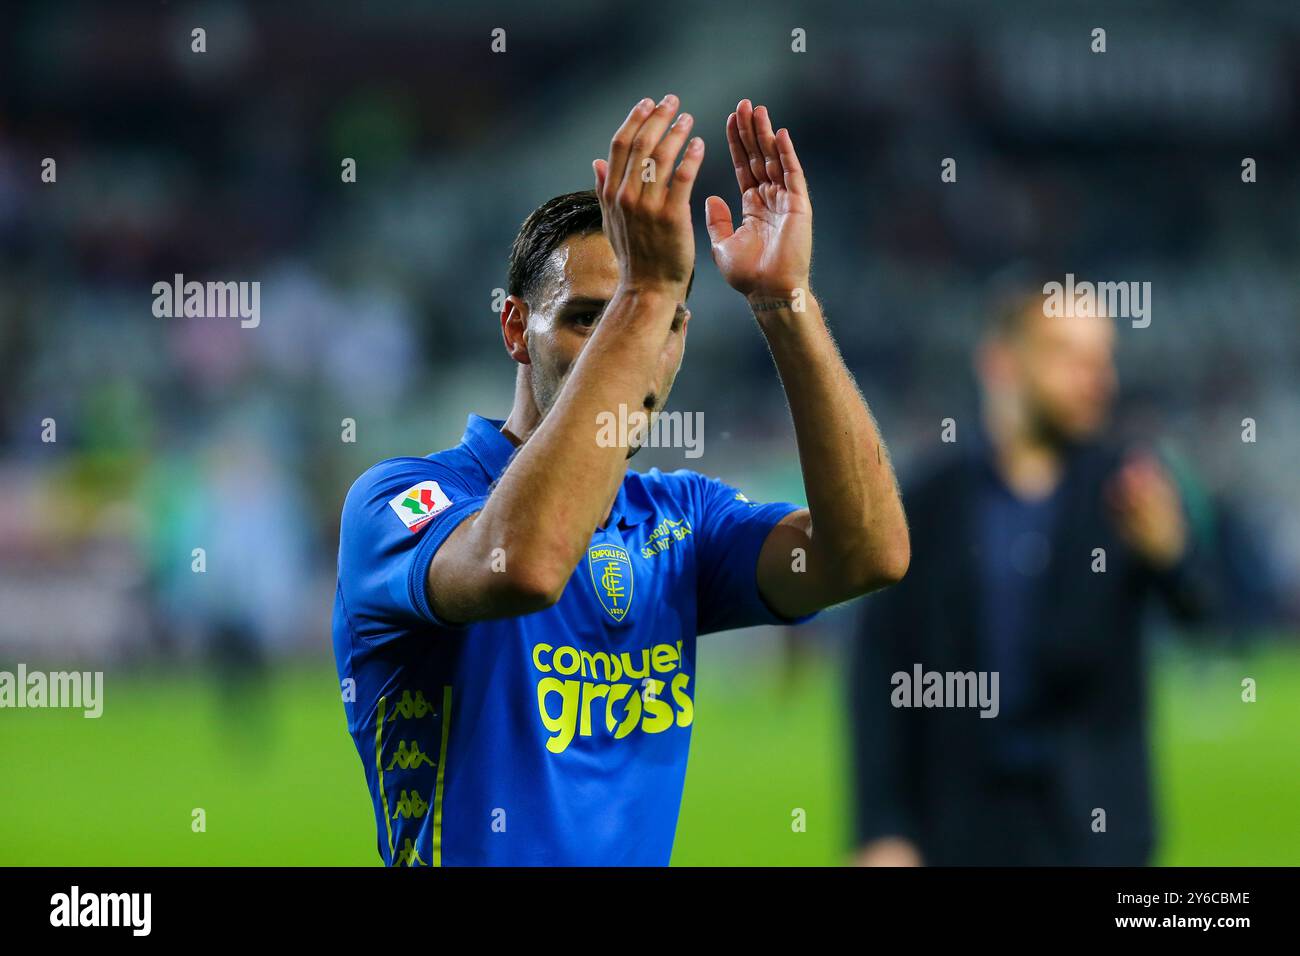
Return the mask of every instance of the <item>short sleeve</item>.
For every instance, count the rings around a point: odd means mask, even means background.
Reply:
[[[339,588],[353,629],[359,639],[381,644],[413,626],[451,627],[436,616],[429,604],[424,580],[436,551],[461,522],[482,508],[488,496],[451,468],[429,459],[388,460],[367,471],[352,487],[345,501],[341,520],[338,568]]]
[[[789,503],[753,503],[739,490],[719,480],[697,475],[699,490],[694,527],[697,544],[697,627],[700,634],[764,624],[799,624],[811,619],[815,613],[792,619],[782,617],[772,610],[759,592],[757,575],[759,554],[772,528],[800,506]]]

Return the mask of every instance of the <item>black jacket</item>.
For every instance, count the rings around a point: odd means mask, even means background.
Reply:
[[[891,675],[919,663],[929,672],[981,670],[979,540],[974,524],[976,496],[991,466],[983,446],[966,447],[905,490],[913,557],[904,581],[866,599],[853,645],[850,685],[858,846],[880,836],[910,837],[928,864],[1074,864],[1133,865],[1147,863],[1154,843],[1146,731],[1146,663],[1140,635],[1146,595],[1159,591],[1178,618],[1195,620],[1209,609],[1212,576],[1203,548],[1193,544],[1179,568],[1161,576],[1148,571],[1122,543],[1105,508],[1102,489],[1120,462],[1116,450],[1093,447],[1076,451],[1067,461],[1048,564],[1039,581],[1047,596],[1031,630],[1035,651],[1030,662],[1032,696],[1018,724],[1041,739],[1046,756],[1033,773],[1010,773],[997,760],[998,738],[1009,726],[1003,716],[981,719],[977,709],[903,709],[891,705]],[[1094,572],[1094,548],[1105,548],[1106,572]],[[1098,810],[1104,811],[1105,832],[1097,832]]]

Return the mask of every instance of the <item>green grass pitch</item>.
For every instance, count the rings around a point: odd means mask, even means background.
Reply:
[[[170,674],[106,674],[104,716],[96,721],[67,710],[3,710],[0,718],[0,865],[377,865],[372,817],[358,758],[346,733],[332,665],[320,662],[292,666],[234,706],[207,680]],[[792,682],[766,664],[736,669],[732,653],[725,662],[702,639],[693,745],[673,862],[677,865],[834,865],[846,860],[848,824],[841,687],[831,662],[812,663]],[[1275,648],[1238,658],[1162,653],[1155,681],[1154,734],[1163,841],[1158,862],[1177,865],[1300,865],[1300,652]],[[1258,681],[1258,702],[1242,703],[1240,685],[1246,675]],[[191,831],[193,809],[206,813],[206,832]],[[791,826],[796,808],[805,812],[805,832]]]

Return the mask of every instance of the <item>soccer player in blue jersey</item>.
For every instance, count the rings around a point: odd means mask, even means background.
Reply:
[[[742,100],[725,129],[741,193],[742,224],[736,229],[725,200],[711,195],[704,207],[714,260],[729,284],[746,297],[775,360],[792,411],[808,506],[753,503],[733,487],[693,472],[628,471],[637,442],[609,441],[601,422],[622,409],[659,412],[681,364],[690,317],[685,305],[695,258],[689,196],[705,151],[675,95],[636,105],[612,137],[608,158],[594,161],[595,190],[551,199],[526,219],[512,249],[508,296],[500,317],[505,350],[518,366],[513,407],[504,423],[471,415],[461,444],[433,455],[386,460],[367,471],[347,494],[342,517],[332,638],[349,721],[375,806],[379,855],[388,865],[663,865],[669,862],[683,787],[694,707],[697,634],[764,623],[792,623],[903,577],[909,561],[908,533],[891,466],[871,415],[840,357],[809,286],[813,218],[808,190],[788,132],[774,131],[765,108]]]

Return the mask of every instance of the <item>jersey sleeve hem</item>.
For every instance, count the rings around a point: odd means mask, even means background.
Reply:
[[[447,629],[461,629],[467,625],[446,622],[435,613],[429,600],[426,585],[429,568],[437,551],[455,529],[473,513],[481,510],[487,499],[485,495],[456,502],[442,515],[436,525],[428,530],[424,538],[419,544],[409,573],[408,588],[412,605],[423,619],[437,627]]]
[[[766,527],[758,526],[762,531],[761,535],[756,535],[757,541],[751,545],[754,571],[754,587],[758,603],[770,617],[770,623],[785,626],[793,626],[808,622],[820,614],[820,609],[795,617],[787,617],[774,610],[763,595],[758,580],[758,564],[762,548],[774,528],[786,517],[799,510],[800,506],[789,503],[774,503],[768,506],[772,520]]]

